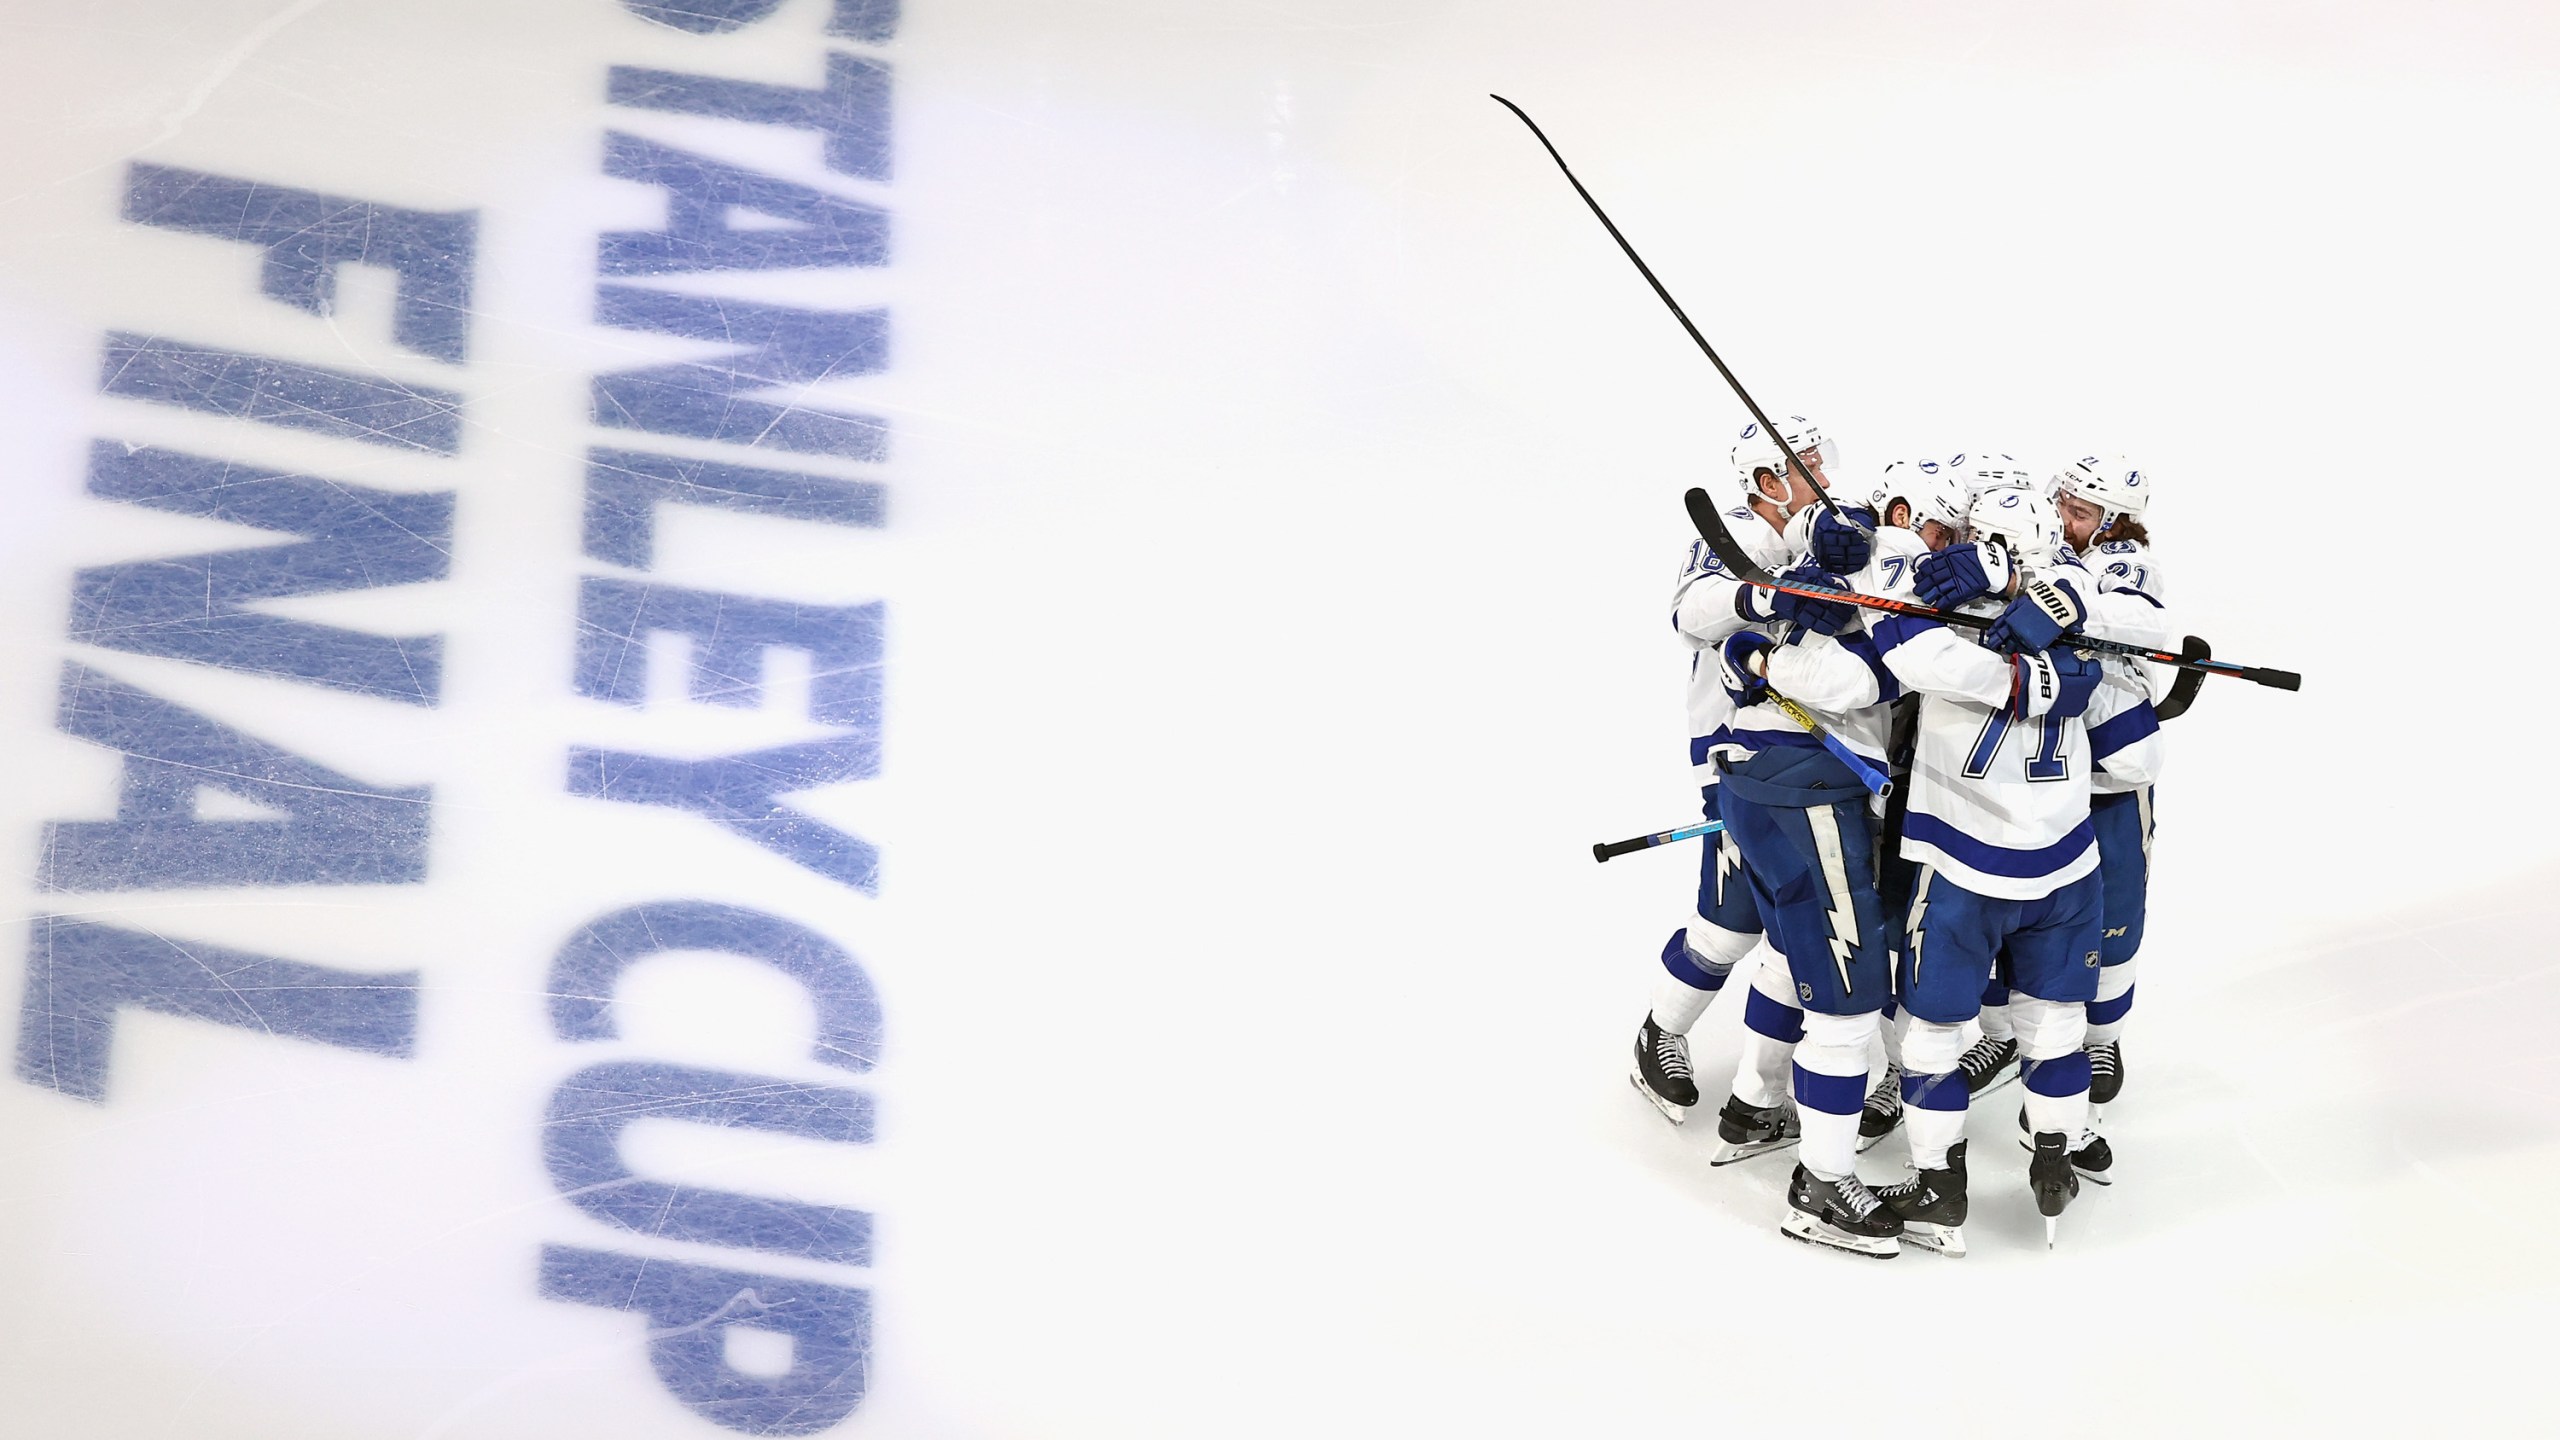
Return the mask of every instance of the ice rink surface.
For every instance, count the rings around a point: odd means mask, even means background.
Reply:
[[[17,1068],[0,1095],[0,1433],[122,1440],[682,1440],[736,1433],[967,1437],[1763,1434],[1851,1425],[1899,1433],[2549,1433],[2542,1363],[2560,1294],[2545,1205],[2560,1180],[2560,839],[2551,832],[2548,532],[2560,14],[2539,3],[1609,4],[907,0],[0,0],[1,741],[15,759],[0,837]],[[1689,849],[1591,864],[1588,846],[1693,815],[1668,588],[1744,413],[1493,91],[1527,108],[1767,409],[1819,416],[1857,478],[1906,453],[2138,454],[2181,621],[2228,659],[2301,671],[2299,695],[2216,681],[2172,727],[2114,1187],[2084,1196],[2045,1251],[2002,1097],[1975,1117],[1973,1255],[1865,1264],[1779,1237],[1784,1156],[1710,1171],[1708,1126],[1673,1130],[1626,1085],[1627,1048],[1696,875]],[[371,520],[333,583],[271,600],[215,588],[185,557],[296,538],[102,491],[120,459],[174,452],[364,489]],[[374,217],[469,216],[467,343],[456,358],[404,331],[452,281],[271,238],[285,190]],[[441,637],[423,695],[210,659],[180,599],[364,636]],[[764,505],[735,480],[643,501],[648,543],[592,528],[599,448],[802,477]],[[596,379],[747,354],[776,334],[868,338],[702,412]],[[684,186],[606,174],[614,144],[655,146],[779,210],[669,212]],[[599,236],[717,231],[720,265],[617,263]],[[362,382],[426,442],[309,395],[323,373]],[[1720,1003],[1697,1032],[1703,1084],[1730,1074],[1740,1007]],[[237,184],[242,230],[149,205]],[[303,824],[276,853],[222,841],[173,871],[169,835],[266,835]],[[387,526],[388,496],[449,496],[444,529]],[[689,110],[629,73],[741,81]],[[841,74],[834,132],[789,108]],[[749,263],[781,231],[829,264]]]

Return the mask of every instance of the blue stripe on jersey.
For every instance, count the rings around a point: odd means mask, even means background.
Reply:
[[[1870,630],[1879,657],[1929,629],[1942,627],[1942,622],[1905,615],[1891,615],[1872,625]]]
[[[1711,758],[1710,752],[1714,747],[1734,743],[1734,735],[1729,725],[1721,725],[1708,735],[1692,737],[1689,742],[1690,763],[1694,766],[1707,765]]]
[[[2162,602],[2142,590],[2127,586],[2123,586],[2104,592],[2113,595],[2131,595],[2142,599],[2159,609],[2166,609]]]
[[[1905,839],[1934,846],[1965,865],[1982,873],[2012,879],[2037,879],[2059,872],[2095,843],[2094,829],[2085,816],[2065,837],[2047,846],[2027,851],[1989,844],[1961,831],[1941,819],[1914,808],[1905,815]]]
[[[2092,760],[2101,761],[2130,745],[2158,732],[2159,724],[2154,706],[2146,700],[2110,719],[2088,729]]]
[[[1879,689],[1877,704],[1891,703],[1901,697],[1902,690],[1897,678],[1884,663],[1874,639],[1867,635],[1851,633],[1836,637],[1838,644],[1862,660],[1877,681]]]

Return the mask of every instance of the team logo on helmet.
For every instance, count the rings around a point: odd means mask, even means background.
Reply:
[[[1745,426],[1740,433],[1738,438],[1745,439],[1753,438],[1759,428],[1756,422]]]
[[[1918,461],[1918,468],[1924,473],[1933,475],[1937,473],[1939,469],[1937,462],[1929,460]]]
[[[2020,497],[2014,493],[2002,498],[2000,504],[2002,508],[2015,508],[2019,503]]]
[[[2131,471],[2125,478],[2125,483],[2129,488],[2141,485],[2145,479],[2141,471]]]

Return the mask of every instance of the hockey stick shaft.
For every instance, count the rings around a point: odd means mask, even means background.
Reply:
[[[1976,630],[1987,628],[1997,618],[1941,609],[1917,602],[1867,595],[1847,589],[1778,579],[1752,560],[1726,529],[1712,496],[1694,487],[1684,497],[1691,519],[1712,552],[1737,576],[1753,585],[1785,593],[1830,600]],[[2283,690],[2298,691],[2302,682],[2299,673],[2183,655],[2084,635],[2072,635],[2067,643],[2072,648],[2099,653],[2123,655],[2208,674],[2226,675]]]
[[[1592,846],[1595,862],[1604,863],[1613,857],[1657,846],[1717,833],[1724,828],[1721,821],[1711,821],[1615,842],[1597,843]]]
[[[1574,173],[1542,130],[1519,106],[1498,94],[1490,96],[1521,119],[1546,150],[1567,179],[1700,350],[1704,353],[1759,425],[1809,487],[1819,502],[1837,519],[1841,512],[1820,483],[1814,482],[1783,433],[1770,420],[1603,209]]]

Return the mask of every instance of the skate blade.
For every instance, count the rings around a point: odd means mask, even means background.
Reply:
[[[1809,1244],[1873,1258],[1895,1258],[1899,1253],[1899,1240],[1894,1236],[1868,1237],[1849,1234],[1824,1223],[1817,1217],[1791,1209],[1780,1225],[1781,1232],[1789,1237]]]
[[[1864,1153],[1887,1138],[1901,1127],[1898,1119],[1894,1126],[1874,1136],[1861,1135],[1857,1143],[1857,1153]]]
[[[2082,1168],[2075,1163],[2073,1167],[2074,1173],[2085,1182],[2104,1186],[2112,1184],[2111,1171],[2095,1171]],[[2023,1140],[2019,1143],[2021,1149],[2031,1154],[2034,1148],[2031,1142]]]
[[[2053,1250],[2058,1230],[2058,1217],[2048,1215],[2045,1219],[2045,1224],[2049,1250]]]
[[[1710,1157],[1710,1166],[1723,1166],[1797,1144],[1801,1136],[1790,1135],[1769,1140],[1738,1143],[1721,1141],[1718,1150]]]
[[[1643,1082],[1640,1073],[1630,1072],[1631,1085],[1675,1126],[1684,1124],[1689,1107],[1681,1107],[1659,1095]]]
[[[1961,1225],[1946,1225],[1906,1220],[1901,1238],[1917,1247],[1952,1258],[1961,1258],[1968,1253]]]

